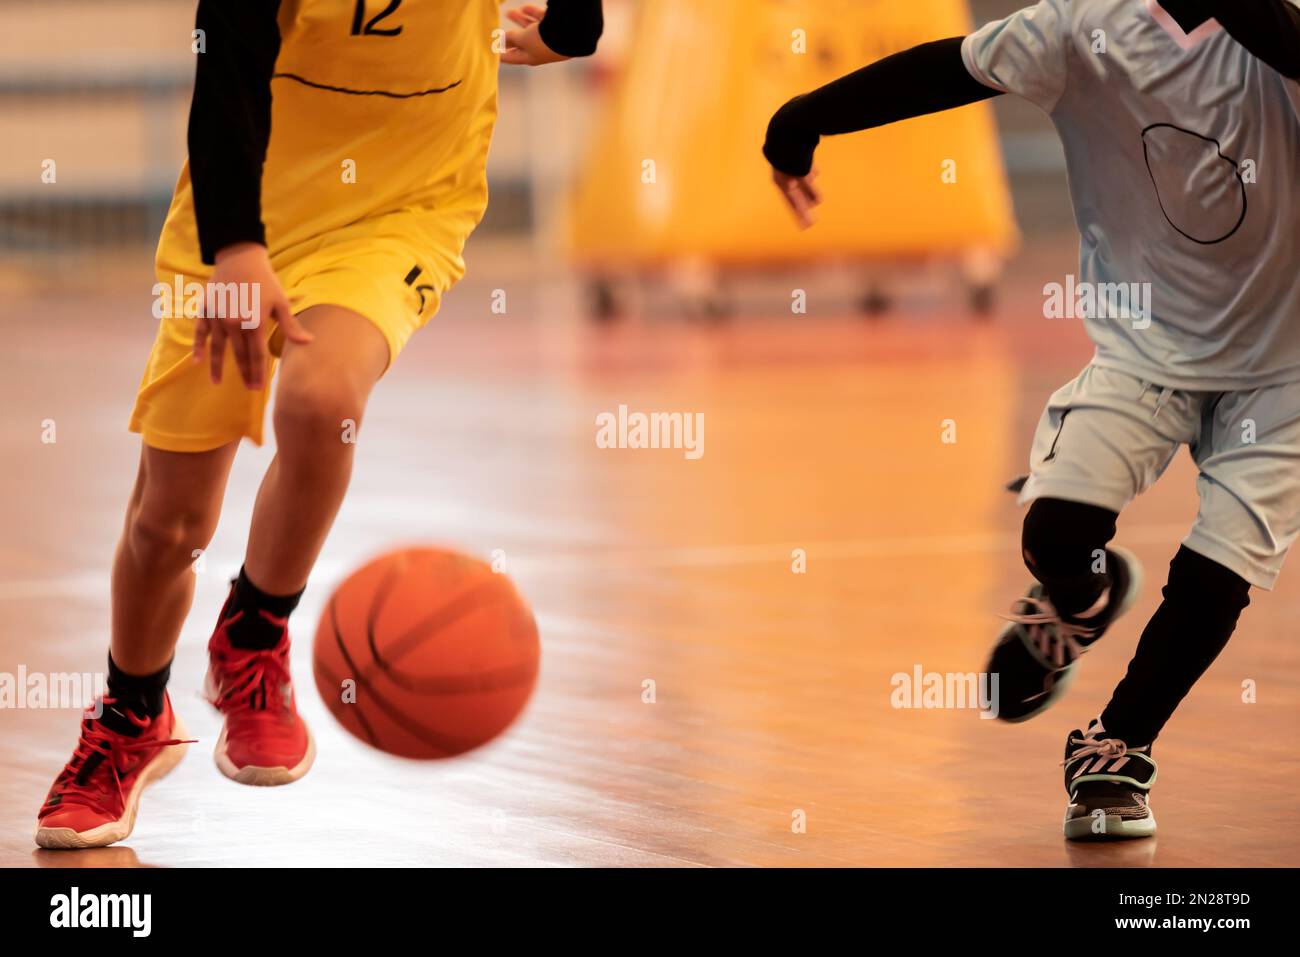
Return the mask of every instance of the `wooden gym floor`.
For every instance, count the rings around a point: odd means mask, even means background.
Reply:
[[[890,703],[894,673],[977,671],[1025,574],[1016,557],[1020,511],[1002,485],[1021,471],[1032,428],[1047,394],[1085,363],[1089,349],[1076,325],[1039,320],[1034,276],[1008,279],[997,321],[983,326],[945,305],[910,309],[874,326],[848,315],[794,317],[758,308],[723,329],[662,320],[596,330],[580,319],[571,283],[511,278],[508,316],[491,315],[488,297],[503,280],[471,253],[471,276],[380,385],[363,433],[353,488],[298,615],[294,665],[302,706],[320,744],[317,765],[304,781],[284,789],[246,789],[221,777],[209,757],[220,723],[199,696],[207,634],[240,557],[254,490],[270,451],[244,448],[173,669],[173,699],[199,742],[172,776],[146,794],[135,833],[124,846],[85,852],[38,851],[30,838],[37,806],[75,741],[77,717],[68,711],[0,710],[0,866],[363,865],[903,865],[1285,865],[1300,859],[1297,827],[1300,569],[1290,568],[1275,594],[1257,594],[1236,637],[1158,742],[1157,839],[1109,846],[1070,846],[1059,836],[1064,797],[1057,766],[1065,733],[1101,709],[1155,603],[1166,565],[1196,511],[1186,457],[1122,518],[1119,539],[1146,561],[1152,581],[1138,608],[1085,659],[1077,685],[1051,713],[1014,727],[962,710],[896,710]],[[0,388],[4,461],[0,501],[0,672],[100,670],[107,641],[108,569],[139,447],[123,427],[153,329],[141,283],[119,294],[10,296],[3,307],[12,350]],[[522,721],[498,742],[459,760],[424,764],[385,757],[345,735],[320,704],[310,674],[310,635],[331,586],[356,564],[391,545],[416,541],[445,543],[485,557],[498,548],[538,616],[544,644],[541,684]],[[597,449],[595,417],[618,408],[705,413],[705,454]],[[1065,243],[1048,257],[1056,273],[1071,268]],[[941,442],[943,420],[955,420],[957,443]],[[56,422],[57,443],[40,442],[45,419]],[[792,572],[794,549],[806,553],[806,573]],[[1242,702],[1244,681],[1256,682],[1257,702]]]

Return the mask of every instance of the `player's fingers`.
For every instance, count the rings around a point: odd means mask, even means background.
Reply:
[[[538,21],[540,17],[531,12],[532,8],[525,6],[519,8],[515,8],[506,12],[506,17],[512,22],[521,27],[527,27]]]
[[[822,198],[820,192],[812,182],[810,178],[805,178],[797,181],[797,190],[806,198],[810,205],[814,206],[819,204]]]
[[[196,319],[192,352],[192,362],[199,363],[203,361],[205,349],[209,336],[210,329],[209,320],[200,314]]]
[[[808,174],[800,180],[802,186],[805,192],[814,203],[820,203],[821,199],[821,195],[820,190],[815,186],[816,182],[819,177],[819,171],[815,166],[810,169]]]
[[[246,388],[254,389],[255,376],[250,354],[250,338],[257,335],[257,331],[232,330],[230,340],[237,367],[238,373]]]
[[[227,337],[224,326],[219,322],[212,322],[211,327],[211,333],[208,346],[210,377],[213,384],[220,384],[222,377],[226,341]]]
[[[784,192],[784,194],[801,227],[806,229],[813,225],[811,206],[805,196],[799,190],[795,189]]]
[[[774,181],[794,213],[802,228],[809,228],[813,223],[812,210],[821,200],[820,195],[810,181],[812,173],[804,177],[797,177],[774,171]]]
[[[293,312],[287,300],[281,300],[273,304],[272,311],[272,316],[278,324],[285,338],[289,341],[297,344],[304,345],[311,343],[314,338],[311,333],[306,330]]]
[[[527,28],[522,29],[508,30],[504,33],[507,47],[507,53],[513,50],[523,51],[527,49]]]
[[[258,391],[262,389],[265,383],[267,360],[266,338],[260,329],[250,331],[240,338],[246,341],[248,375],[245,379],[245,383],[250,390]]]
[[[546,13],[546,7],[535,4],[525,4],[521,9],[535,22],[542,20]]]
[[[536,61],[532,54],[517,47],[513,47],[506,50],[500,57],[502,63],[517,65],[536,65]]]

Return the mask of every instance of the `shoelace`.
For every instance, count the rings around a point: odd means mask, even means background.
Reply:
[[[1131,749],[1123,740],[1112,738],[1097,739],[1090,731],[1084,738],[1070,737],[1069,744],[1078,745],[1059,765],[1065,767],[1077,761],[1082,762],[1072,778],[1078,778],[1088,770],[1089,759],[1096,757],[1100,760],[1091,768],[1095,772],[1109,761],[1119,761],[1127,756],[1131,750],[1135,753],[1147,753],[1147,746]],[[1147,802],[1146,796],[1137,791],[1132,791],[1133,796],[1144,806]],[[1111,765],[1112,769],[1122,768],[1123,764]]]
[[[1126,756],[1129,750],[1127,744],[1122,740],[1114,738],[1098,739],[1090,735],[1083,738],[1070,737],[1070,744],[1079,745],[1060,765],[1064,766],[1074,760],[1096,756],[1108,759],[1117,759]]]
[[[1026,596],[1018,600],[1018,604],[1024,604],[1035,610],[1001,615],[1003,619],[1024,626],[1028,637],[1043,658],[1062,668],[1087,651],[1087,647],[1078,640],[1095,637],[1098,628],[1086,626],[1063,620],[1060,615],[1048,599]]]
[[[287,658],[282,649],[243,649],[230,647],[221,651],[217,666],[222,676],[221,685],[211,702],[224,713],[242,710],[283,710],[286,706],[285,689],[291,685]],[[237,620],[237,615],[228,621]]]
[[[113,815],[120,813],[125,804],[118,755],[127,752],[149,750],[196,741],[181,739],[138,739],[123,735],[106,727],[101,719],[84,715],[81,735],[72,756],[61,777],[62,782],[53,788],[40,813],[71,804],[84,806],[101,813]],[[153,718],[141,718],[128,709],[123,714],[144,733],[153,722]],[[77,781],[87,764],[96,754],[100,759],[84,783]],[[116,704],[118,699],[105,697],[100,700],[104,706]],[[106,774],[97,773],[103,769],[108,769]]]
[[[1170,398],[1173,396],[1176,390],[1171,387],[1159,387],[1160,389],[1153,412],[1153,419],[1158,417]],[[1144,398],[1147,393],[1156,386],[1150,383],[1144,383],[1142,392],[1138,399]]]

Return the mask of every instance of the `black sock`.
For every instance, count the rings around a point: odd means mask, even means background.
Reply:
[[[228,626],[228,634],[231,644],[235,647],[246,649],[268,649],[277,645],[283,635],[283,628],[262,615],[263,611],[277,619],[287,619],[298,604],[305,589],[291,595],[281,596],[270,595],[257,588],[248,578],[242,566],[223,616],[228,620],[242,611],[242,616]]]
[[[1126,673],[1101,717],[1108,737],[1116,737],[1135,747],[1152,743],[1190,689],[1223,650],[1234,630],[1240,613],[1249,603],[1249,584],[1233,571],[1183,546],[1172,561],[1169,580],[1163,591],[1164,601],[1146,627]]]
[[[118,667],[110,652],[108,659],[108,669],[106,697],[115,699],[115,704],[105,706],[102,719],[104,724],[119,733],[135,736],[141,729],[126,717],[125,712],[130,711],[141,717],[157,718],[163,711],[166,686],[170,675],[171,662],[154,674],[139,676],[126,673]]]
[[[1034,501],[1025,519],[1022,536],[1023,555],[1028,569],[1042,584],[1057,611],[1066,619],[1087,612],[1095,605],[1112,582],[1106,562],[1099,560],[1116,532],[1117,513],[1101,507],[1053,498],[1042,498]]]

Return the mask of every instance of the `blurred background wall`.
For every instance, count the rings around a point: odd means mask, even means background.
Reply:
[[[191,39],[195,0],[0,0],[0,280],[34,283],[104,282],[125,261],[137,266],[155,240],[185,151],[185,128],[193,71]],[[599,57],[558,70],[502,69],[501,116],[491,158],[492,205],[477,240],[519,244],[520,251],[551,260],[571,177],[579,170],[588,132],[621,61],[637,5],[658,0],[606,0],[608,27]],[[1028,104],[1004,96],[995,105],[1019,221],[1027,239],[1070,229],[1061,153],[1047,119]],[[971,12],[976,25],[1022,6],[1015,0],[974,0]]]

